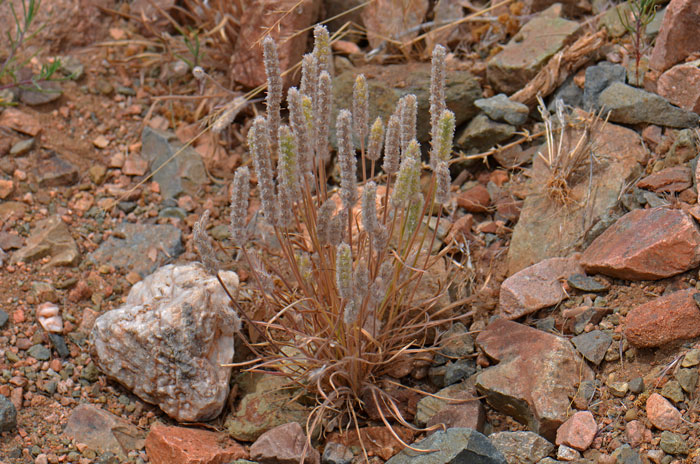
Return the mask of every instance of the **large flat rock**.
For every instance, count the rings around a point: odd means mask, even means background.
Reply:
[[[687,271],[700,265],[700,230],[690,215],[680,210],[658,207],[650,209],[641,209],[632,211],[623,216],[591,243],[582,255],[581,263],[587,273],[597,273],[628,280],[650,280],[666,278]]]
[[[477,377],[476,385],[479,392],[485,396],[487,402],[495,409],[513,417],[528,426],[530,430],[553,442],[558,428],[567,418],[571,400],[575,395],[577,386],[581,381],[594,379],[593,373],[568,340],[512,321],[498,319],[487,327],[477,338],[476,343],[488,357],[499,363],[483,370]]]

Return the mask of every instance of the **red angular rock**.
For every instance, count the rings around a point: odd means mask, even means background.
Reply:
[[[680,62],[693,53],[700,50],[700,12],[700,3],[696,0],[671,0],[668,6],[650,58],[650,66],[658,71],[663,72],[675,64]]]
[[[430,427],[440,424],[444,424],[446,428],[453,428],[458,427],[465,428],[469,428],[483,433],[485,422],[485,409],[481,402],[475,398],[474,401],[468,401],[464,403],[449,405],[432,416],[425,426]]]
[[[17,131],[35,137],[41,130],[41,125],[38,119],[37,119],[32,115],[15,108],[7,107],[0,115],[0,126],[8,127]]]
[[[625,335],[630,344],[639,347],[658,347],[674,341],[688,339],[700,336],[700,311],[693,297],[698,291],[694,289],[686,289],[662,296],[632,309],[628,314],[625,320]]]
[[[267,82],[262,57],[262,48],[259,43],[268,30],[277,43],[282,73],[299,62],[306,50],[309,32],[304,32],[317,18],[320,0],[263,0],[257,1],[245,0],[242,7],[243,15],[239,18],[240,24],[239,36],[246,40],[238,40],[231,59],[231,74],[236,81],[251,89]],[[299,73],[288,73],[284,79],[286,87],[293,85],[293,79],[299,77]]]
[[[661,207],[656,208],[634,210],[619,219],[593,242],[582,254],[581,263],[587,273],[598,273],[622,279],[633,280],[647,280],[660,279],[676,275],[698,266],[700,262],[700,231],[691,217],[683,211]]]
[[[238,459],[248,459],[248,454],[244,447],[223,434],[205,430],[190,428],[165,426],[160,424],[154,424],[151,428],[145,442],[146,451],[150,461],[153,464],[225,464]]]
[[[625,434],[628,442],[631,447],[637,447],[643,443],[645,438],[646,430],[647,430],[643,423],[637,420],[633,420],[626,424],[625,430]]]
[[[495,360],[498,364],[483,370],[476,379],[476,385],[479,392],[485,396],[487,402],[495,409],[505,413],[526,424],[530,430],[554,442],[557,429],[565,422],[570,406],[570,398],[575,396],[577,384],[584,380],[593,380],[593,373],[577,353],[568,340],[509,320],[497,319],[486,328],[476,339],[476,343],[490,359]]]
[[[646,407],[647,416],[651,423],[657,428],[661,430],[672,430],[678,427],[682,422],[682,417],[679,411],[667,400],[658,393],[654,393],[647,399]]]
[[[487,212],[490,202],[490,196],[486,187],[480,184],[463,192],[457,196],[457,204],[467,211],[477,213]]]
[[[300,464],[307,439],[301,425],[295,422],[290,422],[276,427],[262,434],[250,448],[250,458],[262,464]],[[307,447],[303,462],[307,464],[320,464],[320,456],[317,450],[312,447]]]
[[[11,180],[0,179],[0,199],[4,200],[5,199],[9,197],[14,191],[15,187],[13,181]]]
[[[418,35],[418,26],[422,24],[429,7],[429,2],[425,0],[414,0],[410,1],[398,0],[376,0],[369,3],[363,10],[361,15],[367,30],[368,39],[371,47],[376,48],[385,43],[387,38],[401,42],[405,44]]]
[[[637,183],[637,187],[657,192],[661,192],[676,193],[686,189],[692,186],[691,175],[690,169],[685,166],[674,166],[662,170],[645,177]]]
[[[676,105],[680,107],[700,114],[700,84],[700,59],[690,63],[680,64],[673,67],[660,76],[657,83],[657,93]]]
[[[502,317],[509,319],[515,319],[524,315],[532,313],[542,308],[555,305],[565,299],[567,295],[562,287],[561,282],[573,274],[579,274],[583,271],[579,263],[579,254],[569,258],[550,258],[528,267],[507,278],[501,285],[499,299],[499,311]]]
[[[597,426],[594,418],[591,412],[587,411],[578,411],[570,418],[557,430],[556,445],[564,445],[575,449],[579,451],[584,451],[590,446],[597,432]]]

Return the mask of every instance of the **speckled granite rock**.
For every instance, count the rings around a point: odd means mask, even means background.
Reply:
[[[92,354],[96,364],[107,376],[119,382],[145,401],[158,405],[166,414],[178,421],[207,421],[219,415],[227,399],[231,369],[220,365],[232,362],[234,351],[233,335],[239,325],[238,316],[230,309],[228,298],[216,278],[207,274],[201,265],[194,263],[180,266],[166,265],[132,287],[124,306],[106,313],[97,319],[91,334]],[[232,272],[222,272],[221,275],[232,293],[238,287],[238,276]]]

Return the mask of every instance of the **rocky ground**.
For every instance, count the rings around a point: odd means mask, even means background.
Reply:
[[[452,205],[437,229],[441,247],[451,247],[453,284],[448,297],[468,300],[459,310],[475,313],[452,327],[438,355],[396,371],[405,384],[463,402],[450,404],[436,397],[397,394],[406,415],[419,427],[444,423],[449,429],[429,435],[396,425],[401,439],[441,450],[426,457],[403,449],[375,416],[360,430],[373,462],[473,462],[700,463],[698,367],[700,363],[700,241],[698,191],[700,41],[700,1],[671,0],[645,28],[640,78],[635,65],[634,41],[619,20],[630,8],[601,2],[502,2],[476,20],[456,22],[477,8],[469,2],[378,0],[346,17],[367,28],[367,37],[350,34],[334,44],[334,102],[350,102],[355,73],[365,73],[372,97],[372,115],[388,115],[401,95],[416,93],[421,111],[427,114],[431,66],[421,52],[440,42],[448,47],[447,104],[457,117]],[[237,462],[297,462],[303,446],[308,405],[292,400],[277,379],[234,372],[223,379],[223,396],[177,391],[158,396],[154,371],[173,384],[172,374],[147,355],[212,342],[191,332],[138,334],[141,352],[120,340],[132,321],[148,321],[150,315],[134,309],[163,265],[196,262],[191,227],[206,209],[212,210],[212,235],[228,250],[228,184],[235,166],[250,164],[244,140],[253,116],[265,109],[256,102],[244,108],[224,135],[205,134],[183,150],[208,112],[264,82],[254,41],[229,39],[226,57],[206,39],[201,65],[231,93],[189,74],[187,48],[169,49],[178,33],[153,4],[183,20],[173,2],[57,1],[43,3],[37,23],[46,25],[22,52],[31,58],[22,74],[29,77],[53,57],[62,57],[60,92],[3,90],[2,99],[16,103],[0,111],[0,463]],[[555,111],[555,96],[571,107],[564,148],[572,152],[593,112],[605,107],[608,124],[594,124],[583,160],[566,177],[566,187],[551,195],[552,165],[549,161],[536,95]],[[295,32],[347,9],[346,1],[282,1],[267,10],[252,6],[222,30],[248,39],[260,34],[260,23]],[[310,460],[331,463],[363,461],[357,435],[332,433],[316,441]],[[281,45],[282,69],[297,63],[310,43],[303,33]],[[213,303],[223,297],[217,284],[191,268],[180,268]],[[233,265],[242,305],[250,308],[247,270]],[[214,310],[188,326],[234,327]],[[0,5],[0,30],[12,27],[9,2]],[[96,322],[97,317],[126,304],[133,311]],[[428,141],[428,117],[419,117],[418,138]],[[172,267],[161,288],[178,292]],[[233,330],[221,329],[217,336],[232,345]],[[236,337],[236,360],[245,360],[245,351]],[[6,56],[8,44],[0,42],[0,60]],[[126,297],[134,287],[143,295]]]

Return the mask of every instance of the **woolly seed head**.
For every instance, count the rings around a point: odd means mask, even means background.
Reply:
[[[397,207],[402,205],[407,206],[417,196],[420,191],[420,175],[421,171],[420,154],[420,150],[418,142],[414,139],[408,145],[401,163],[392,197],[392,204]]]
[[[352,252],[350,246],[344,242],[337,247],[336,256],[336,283],[339,295],[343,299],[347,301],[352,298],[353,290],[353,285]]]
[[[249,150],[253,159],[254,167],[258,183],[259,194],[261,202],[261,209],[265,218],[269,224],[274,225],[277,220],[277,207],[272,166],[270,156],[270,143],[267,122],[264,117],[258,116],[254,121],[251,128],[248,133],[248,138]]]
[[[401,149],[405,150],[410,141],[416,138],[417,114],[417,101],[416,96],[412,94],[408,94],[401,98],[398,105],[400,109],[401,127],[400,133],[401,137]]]
[[[241,247],[247,240],[246,227],[245,223],[247,214],[250,190],[250,175],[248,167],[243,166],[237,169],[235,175],[231,195],[230,228],[232,241]]]
[[[384,141],[384,128],[381,117],[377,117],[374,122],[370,130],[367,153],[366,155],[369,160],[375,161],[379,159]]]
[[[387,128],[386,135],[384,154],[383,170],[388,174],[394,174],[399,170],[400,136],[400,120],[399,115],[395,114],[390,117]]]
[[[421,213],[423,208],[424,198],[422,194],[418,193],[415,198],[415,200],[410,202],[408,206],[407,213],[407,218],[406,223],[407,233],[412,234],[416,229],[421,222]]]
[[[378,227],[378,224],[376,212],[376,182],[370,181],[365,184],[362,194],[362,207],[361,216],[364,229],[368,234],[371,237]]]
[[[363,142],[367,134],[367,130],[369,114],[369,95],[367,83],[365,76],[363,74],[359,74],[356,78],[353,90],[353,121],[356,134],[361,143]]]
[[[436,166],[435,172],[436,176],[436,188],[435,201],[439,204],[445,205],[449,203],[450,197],[450,193],[451,179],[448,165],[446,161],[439,161]]]
[[[345,208],[351,209],[357,200],[356,177],[356,160],[354,150],[352,143],[352,117],[350,112],[346,110],[341,110],[338,116],[336,126],[337,130],[338,148],[338,156],[341,174],[341,196]]]
[[[206,73],[201,66],[195,66],[192,70],[193,77],[197,80],[200,81],[204,79],[206,75]]]
[[[444,110],[438,122],[438,129],[437,134],[438,138],[435,146],[436,148],[437,160],[444,161],[448,161],[451,156],[453,145],[453,141],[455,130],[455,118],[454,113],[449,110]]]
[[[286,124],[279,127],[279,135],[280,152],[279,167],[279,172],[281,187],[286,190],[290,198],[298,198],[300,192],[299,161],[297,142],[290,128]]]
[[[311,96],[315,96],[318,76],[318,68],[315,56],[311,53],[308,53],[303,56],[302,63],[302,74],[300,88],[301,93]]]
[[[313,52],[317,63],[318,69],[321,71],[331,72],[332,61],[331,42],[328,30],[324,25],[316,25],[314,29],[314,48]]]

